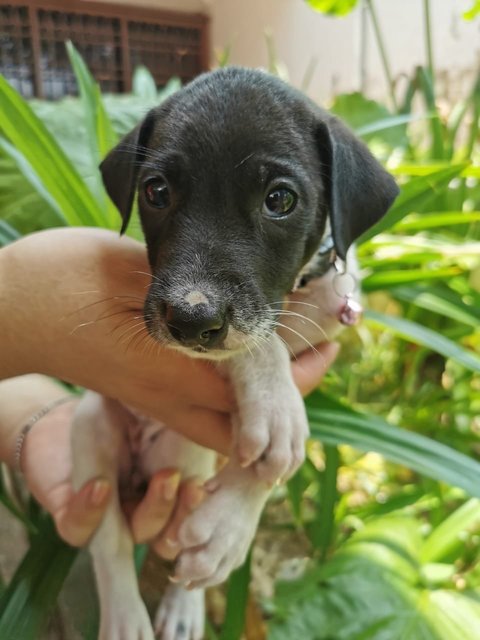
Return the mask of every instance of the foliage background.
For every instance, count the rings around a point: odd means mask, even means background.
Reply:
[[[313,433],[307,463],[286,488],[278,488],[264,517],[254,559],[232,576],[228,587],[224,622],[210,621],[207,637],[234,640],[245,633],[247,638],[326,640],[467,640],[477,638],[480,625],[480,463],[480,360],[478,356],[480,308],[480,156],[478,134],[480,111],[480,81],[444,115],[436,107],[433,55],[426,31],[426,67],[414,69],[405,95],[396,95],[380,30],[377,42],[386,57],[385,72],[390,94],[388,105],[379,104],[358,93],[337,96],[330,108],[346,120],[397,177],[403,191],[386,218],[359,242],[359,257],[364,274],[363,288],[369,302],[364,324],[342,336],[346,348],[319,391],[306,400]],[[25,102],[0,77],[0,240],[3,245],[34,230],[61,225],[98,225],[118,229],[117,215],[103,189],[97,167],[100,157],[154,105],[179,86],[175,79],[159,94],[147,70],[137,69],[132,96],[102,96],[74,48],[67,45],[80,90],[80,99],[69,98],[57,103]],[[0,588],[0,638],[38,639],[76,554],[57,539],[49,520],[31,503],[18,501],[2,479],[0,499],[25,524],[31,547],[10,583]],[[259,556],[269,550],[269,540],[285,536],[300,543],[294,568],[282,558],[274,591],[258,588]],[[350,10],[356,2],[309,2],[316,10],[341,13]],[[84,637],[95,637],[93,619]],[[375,17],[373,2],[367,1],[373,21]],[[129,232],[138,237],[138,225],[133,224]],[[279,67],[272,50],[271,69]],[[253,571],[253,589],[249,596],[249,578]],[[475,2],[468,17],[475,18]]]

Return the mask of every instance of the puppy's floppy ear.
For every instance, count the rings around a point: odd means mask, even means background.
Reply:
[[[387,173],[362,142],[356,138],[354,134],[335,117],[322,113],[322,118],[317,127],[317,141],[326,179],[326,192],[330,213],[330,220],[336,251],[341,258],[345,259],[348,248],[360,235],[384,216],[398,194],[399,190],[392,176]]]
[[[145,119],[120,141],[117,146],[112,149],[100,164],[100,169],[105,188],[109,196],[118,209],[123,219],[121,234],[125,232],[129,221],[136,189],[136,180],[141,162],[145,159],[148,152],[147,145],[154,126],[154,114],[150,112]]]

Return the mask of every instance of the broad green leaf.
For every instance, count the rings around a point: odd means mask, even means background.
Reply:
[[[333,16],[343,16],[351,12],[357,4],[358,0],[306,0],[307,4],[316,11]]]
[[[385,131],[416,121],[424,119],[431,118],[432,114],[422,114],[420,115],[407,114],[403,115],[390,116],[370,123],[371,124],[365,124],[355,129],[355,132],[358,136],[363,137],[370,136],[378,132]]]
[[[321,558],[325,558],[333,537],[335,522],[335,507],[337,500],[337,477],[340,460],[338,448],[326,445],[325,448],[325,469],[322,474],[320,494],[320,503],[316,517],[309,525],[307,529],[307,533],[314,548],[319,550]]]
[[[149,100],[156,100],[157,96],[157,90],[155,80],[147,67],[140,65],[135,68],[132,81],[132,93],[139,98]]]
[[[462,14],[464,19],[468,21],[469,21],[473,20],[476,16],[480,14],[480,0],[471,0],[472,6],[466,11]]]
[[[48,193],[69,224],[99,226],[105,223],[104,213],[97,203],[74,167],[46,128],[23,98],[12,88],[0,74],[0,130],[31,166],[44,190]]]
[[[394,230],[402,233],[416,231],[420,231],[440,227],[461,225],[480,221],[480,211],[476,211],[466,212],[461,211],[457,212],[437,212],[418,214],[411,214],[399,222],[394,226]]]
[[[429,201],[446,187],[453,178],[461,174],[467,165],[467,163],[463,163],[414,179],[403,185],[400,193],[395,202],[387,214],[373,227],[365,232],[358,241],[359,244],[368,240],[377,234],[388,229],[401,220],[404,216],[413,212],[419,212]]]
[[[419,552],[423,543],[419,530],[419,522],[407,517],[388,516],[373,519],[364,525],[347,540],[326,564],[314,567],[298,580],[278,582],[275,599],[276,609],[270,624],[268,640],[289,640],[296,638],[309,640],[476,640],[480,615],[480,599],[477,592],[458,592],[442,589],[428,589],[422,586],[422,567],[419,561]]]
[[[68,223],[59,204],[39,177],[37,172],[33,169],[31,165],[25,157],[16,147],[9,143],[7,139],[0,137],[0,147],[16,164],[17,168],[21,171],[22,175],[41,198],[45,204],[55,213],[56,219],[56,226],[63,226]],[[80,225],[80,218],[73,219],[73,224]]]
[[[454,292],[437,287],[428,288],[422,287],[398,287],[390,289],[391,295],[400,300],[411,303],[421,308],[444,316],[465,324],[477,329],[480,325],[480,311],[473,305],[466,304],[459,295]]]
[[[294,638],[305,640],[348,640],[363,638],[367,640],[417,640],[424,637],[430,640],[436,640],[436,636],[430,632],[430,626],[414,609],[419,593],[415,586],[415,578],[418,572],[411,550],[418,538],[418,524],[406,518],[386,517],[372,521],[348,540],[326,564],[316,567],[298,580],[277,583],[275,602],[277,606],[276,614],[270,624],[269,640],[290,640]],[[408,566],[408,579],[403,573]]]
[[[362,414],[354,411],[317,391],[307,399],[307,413],[310,421],[311,437],[325,444],[335,446],[347,444],[361,451],[376,451],[392,462],[405,466],[421,474],[463,489],[471,496],[480,497],[480,463],[440,443],[413,432],[394,426],[377,416]]]
[[[427,110],[435,115],[430,119],[431,143],[431,147],[429,151],[429,157],[438,160],[446,159],[444,144],[444,133],[440,115],[437,109],[435,96],[434,83],[429,69],[419,66],[416,69],[416,77],[420,90],[423,94]]]
[[[451,162],[432,162],[425,163],[409,163],[405,162],[395,166],[389,167],[389,172],[394,175],[416,177],[429,175],[433,173],[438,172],[451,166]],[[468,164],[461,173],[459,177],[465,177],[480,178],[480,167],[472,164]]]
[[[369,292],[392,287],[402,284],[428,280],[438,280],[443,281],[447,278],[455,276],[462,273],[461,269],[454,267],[448,268],[440,268],[436,270],[428,269],[410,269],[401,271],[391,270],[379,271],[364,278],[362,282],[362,290]],[[382,264],[385,265],[385,260]]]
[[[472,498],[457,509],[445,520],[435,528],[425,541],[422,547],[420,556],[423,563],[440,562],[457,550],[465,545],[465,539],[464,534],[469,530],[480,530],[480,501],[476,498]]]
[[[38,640],[39,636],[58,597],[59,592],[77,554],[77,550],[70,547],[61,541],[56,534],[51,520],[47,519],[37,534],[32,539],[30,548],[9,584],[0,599],[0,639],[5,640]]]
[[[382,314],[368,309],[365,313],[365,318],[372,324],[378,327],[392,331],[394,334],[406,340],[427,348],[455,361],[470,370],[480,373],[480,357],[462,347],[440,334],[426,327],[406,319]]]
[[[405,146],[407,142],[405,124],[412,119],[412,115],[393,116],[383,104],[367,98],[359,92],[337,95],[330,107],[331,111],[343,120],[354,130],[356,134],[370,140],[377,137],[391,147]]]
[[[118,223],[118,211],[106,194],[98,167],[101,161],[117,142],[117,137],[104,107],[99,86],[90,73],[85,63],[73,44],[69,41],[66,46],[69,59],[75,74],[80,93],[87,133],[87,138],[90,148],[92,164],[92,174],[96,180],[95,195],[102,203],[102,207],[105,211],[108,227],[115,228]]]

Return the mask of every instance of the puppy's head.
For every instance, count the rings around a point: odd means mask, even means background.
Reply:
[[[123,217],[122,231],[126,229],[136,192],[153,277],[145,306],[146,323],[152,335],[161,341],[209,357],[222,357],[259,343],[273,331],[282,300],[291,289],[299,272],[317,250],[329,217],[337,253],[343,258],[352,242],[384,215],[399,191],[394,182],[367,150],[341,123],[276,78],[259,71],[231,68],[204,74],[151,112],[103,161],[101,169],[107,191]]]

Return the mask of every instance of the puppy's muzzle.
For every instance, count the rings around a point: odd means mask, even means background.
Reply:
[[[168,305],[166,306],[165,317],[166,323],[169,331],[174,340],[187,347],[201,347],[208,349],[218,346],[226,336],[228,329],[228,319],[224,310],[205,304],[199,304],[190,309],[183,307]]]

